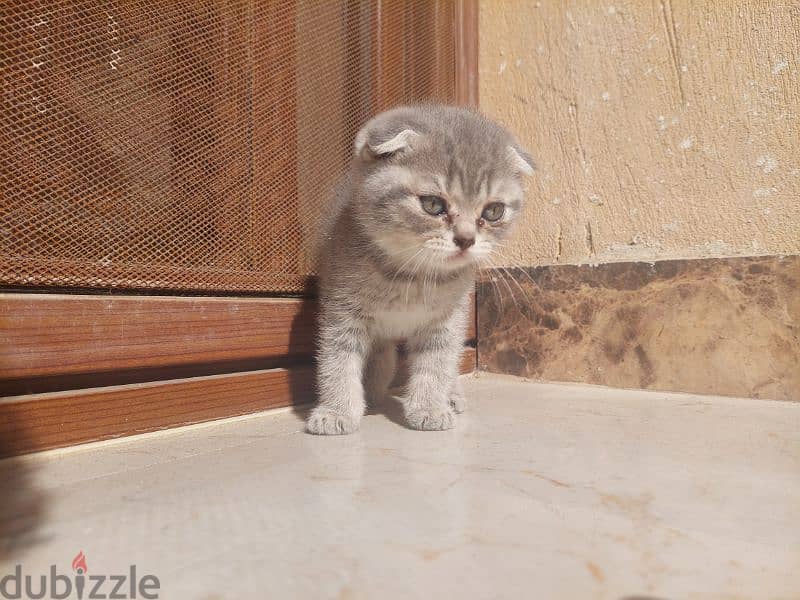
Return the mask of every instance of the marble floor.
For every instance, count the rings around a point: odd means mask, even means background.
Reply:
[[[157,577],[160,599],[360,598],[800,598],[800,404],[567,385],[535,384],[514,378],[484,375],[466,380],[470,406],[453,431],[433,433],[405,429],[392,402],[366,417],[357,435],[326,438],[303,434],[301,416],[286,410],[0,462],[3,501],[0,505],[1,576],[20,566],[21,578],[56,572],[73,576],[72,561],[82,551],[88,575],[137,574],[132,578]]]

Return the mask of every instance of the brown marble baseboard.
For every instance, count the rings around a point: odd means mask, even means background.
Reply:
[[[484,370],[550,381],[579,382],[611,386],[800,401],[800,256],[661,261],[654,263],[616,263],[597,266],[556,266],[486,271],[478,284],[478,364]]]

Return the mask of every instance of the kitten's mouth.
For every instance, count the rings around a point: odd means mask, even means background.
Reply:
[[[452,262],[458,262],[463,261],[469,259],[470,255],[468,248],[463,250],[459,250],[455,251],[449,255],[448,260]]]

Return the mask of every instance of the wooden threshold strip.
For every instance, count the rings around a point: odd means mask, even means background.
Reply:
[[[0,400],[0,457],[15,455],[108,439],[262,411],[267,409],[312,403],[314,398],[314,375],[312,366],[293,367],[128,385],[11,397]],[[475,371],[476,357],[474,348],[466,348],[461,367],[463,373]]]
[[[292,369],[278,369],[102,388],[12,397],[0,401],[0,452],[7,456],[129,435],[250,413],[289,405],[294,401],[310,401],[312,397],[312,368],[299,368]]]
[[[228,361],[252,358],[267,358],[308,355],[313,352],[315,303],[309,300],[295,299],[54,295],[48,294],[0,294],[0,379],[12,379]]]
[[[18,382],[39,378],[128,371],[138,369],[168,367],[250,360],[280,360],[286,362],[310,357],[314,349],[316,303],[312,300],[296,298],[233,298],[73,295],[2,293],[0,297],[0,388],[4,380]],[[468,337],[474,340],[475,322],[473,310]]]

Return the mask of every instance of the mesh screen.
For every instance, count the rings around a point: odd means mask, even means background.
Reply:
[[[312,270],[308,249],[316,212],[349,159],[351,141],[360,124],[376,112],[398,103],[420,100],[454,100],[453,1],[412,0],[356,1],[95,0],[7,1],[0,6],[0,71],[3,92],[0,124],[0,283],[42,286],[149,288],[209,291],[302,292]]]

